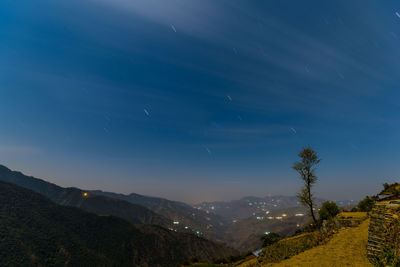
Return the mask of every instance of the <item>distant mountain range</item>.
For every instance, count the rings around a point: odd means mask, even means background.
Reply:
[[[204,202],[193,206],[196,208],[207,212],[211,212],[224,218],[228,220],[239,220],[243,219],[260,214],[262,215],[275,210],[281,210],[293,207],[299,207],[300,205],[296,196],[282,196],[276,195],[278,196],[255,197],[251,196],[242,198],[238,200],[234,200],[226,202]],[[354,201],[336,201],[339,206],[345,206],[349,205],[354,204]],[[321,205],[326,200],[318,198],[316,200],[317,206]]]
[[[52,201],[61,205],[77,207],[89,212],[100,214],[116,216],[137,224],[153,224],[162,226],[168,228],[174,225],[172,221],[142,206],[130,203],[130,202],[104,196],[100,196],[77,188],[64,188],[37,178],[25,175],[19,172],[11,170],[4,166],[0,165],[0,181],[9,182],[34,191],[48,198]]]
[[[307,214],[298,203],[296,197],[288,196],[248,197],[237,200],[226,202],[206,202],[193,206],[180,202],[154,197],[145,196],[134,193],[127,195],[97,190],[84,190],[76,188],[64,188],[56,185],[9,169],[4,166],[0,165],[0,181],[12,183],[32,190],[48,198],[52,201],[62,205],[76,207],[100,215],[114,215],[135,224],[150,224],[157,225],[175,232],[192,233],[210,240],[220,242],[239,250],[244,251],[260,247],[260,237],[266,232],[275,232],[284,236],[289,235],[308,222],[307,216],[294,216],[298,214]],[[343,201],[338,204],[342,206],[348,205],[351,201]],[[322,203],[323,199],[318,199],[318,203]],[[282,218],[282,214],[287,215]]]
[[[281,196],[277,196],[255,197],[251,196],[240,199],[226,202],[206,202],[195,205],[195,208],[218,215],[228,220],[232,221],[232,225],[225,229],[225,233],[229,238],[226,243],[235,248],[244,251],[257,248],[261,246],[261,242],[260,237],[267,232],[274,232],[284,236],[288,236],[292,234],[297,230],[309,223],[310,219],[307,215],[305,208],[298,203],[297,197],[293,196]],[[337,204],[342,207],[351,205],[354,201],[337,201]],[[316,199],[316,209],[326,200],[322,199]]]
[[[45,197],[35,192],[10,183],[0,182],[0,266],[176,266],[194,257],[207,261],[212,259],[230,256],[238,252],[221,245],[217,244],[191,234],[178,233],[157,226],[147,225],[136,226],[128,221],[112,216],[100,216],[93,213],[89,213],[77,208],[58,205]]]
[[[233,247],[242,251],[259,248],[262,244],[260,237],[267,232],[272,232],[277,233],[284,237],[292,235],[296,230],[300,229],[312,221],[306,214],[304,207],[293,207],[284,209],[276,210],[271,211],[269,214],[260,214],[243,219],[236,222],[227,230],[227,234],[233,237],[233,239],[229,244]]]
[[[210,211],[227,219],[231,220],[239,220],[247,218],[252,216],[258,213],[263,213],[274,210],[283,209],[291,207],[299,206],[297,198],[293,196],[290,197],[284,196],[256,197],[249,196],[238,200],[234,200],[227,202],[204,202],[195,206],[196,208],[207,211]]]
[[[96,195],[109,197],[126,201],[135,204],[143,206],[175,222],[172,228],[182,232],[192,232],[212,240],[222,242],[226,242],[227,238],[224,232],[231,224],[231,221],[224,218],[211,212],[200,210],[181,202],[173,201],[161,198],[145,196],[133,193],[128,195],[106,192],[98,190],[95,190],[90,192]]]
[[[184,203],[160,198],[144,196],[137,194],[126,195],[96,190],[91,191],[74,188],[64,188],[37,178],[25,175],[16,171],[12,171],[4,166],[0,165],[0,181],[10,182],[35,191],[47,197],[51,200],[59,204],[64,205],[78,207],[84,210],[98,214],[103,214],[112,215],[123,218],[133,223],[148,224],[153,224],[182,232],[195,233],[200,236],[217,241],[225,242],[226,240],[223,231],[228,226],[230,222],[217,215],[200,210]]]

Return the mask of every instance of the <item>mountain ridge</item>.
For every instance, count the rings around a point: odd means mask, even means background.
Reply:
[[[0,181],[9,182],[34,191],[45,196],[54,202],[62,205],[78,207],[89,212],[106,215],[113,215],[127,220],[133,223],[154,224],[167,228],[172,225],[172,221],[142,206],[130,203],[126,201],[111,198],[104,196],[99,196],[92,194],[88,191],[73,187],[69,187],[65,188],[32,176],[27,176],[20,172],[9,170],[5,165],[0,165]]]
[[[55,203],[38,193],[14,184],[0,181],[0,266],[142,266],[146,267],[155,266],[172,266],[180,264],[194,257],[207,261],[217,258],[238,254],[235,250],[190,234],[178,233],[153,225],[135,225],[123,219],[112,216],[101,216],[87,212],[75,207],[65,206]]]
[[[90,190],[91,193],[119,199],[127,201],[131,203],[143,206],[177,223],[173,225],[173,229],[176,229],[180,231],[190,232],[194,232],[214,241],[225,242],[227,238],[224,234],[225,229],[230,226],[230,221],[223,218],[218,215],[199,210],[183,202],[168,200],[169,199],[147,196],[142,195],[135,193],[126,194],[128,195],[98,190]]]

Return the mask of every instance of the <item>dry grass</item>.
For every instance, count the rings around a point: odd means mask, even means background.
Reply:
[[[259,264],[256,259],[247,262],[241,265],[242,267],[263,266],[271,266],[275,267],[282,266],[305,266],[318,266],[341,267],[346,266],[365,267],[372,266],[366,256],[366,248],[368,236],[368,232],[369,220],[366,220],[358,227],[340,229],[338,233],[333,236],[326,244],[315,247],[290,258],[279,263],[267,264]]]
[[[338,214],[336,218],[340,219],[357,220],[362,220],[368,217],[367,212],[342,212]]]
[[[368,231],[369,221],[367,220],[358,227],[341,229],[327,244],[313,248],[278,264],[272,264],[267,266],[341,266],[358,266],[363,267],[372,266],[369,262],[366,256],[366,248],[368,237]]]

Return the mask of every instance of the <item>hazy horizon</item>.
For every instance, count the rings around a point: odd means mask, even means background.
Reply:
[[[105,188],[101,187],[93,187],[87,186],[83,183],[79,183],[78,178],[74,184],[62,182],[72,179],[57,179],[57,176],[51,177],[43,176],[32,173],[26,170],[15,168],[0,163],[2,165],[9,168],[13,171],[18,171],[28,176],[32,176],[63,187],[77,187],[84,190],[99,190],[103,191],[123,194],[127,195],[133,193],[140,194],[145,196],[166,198],[167,199],[175,201],[180,201],[192,205],[204,202],[211,202],[218,201],[227,202],[235,200],[239,200],[246,197],[256,197],[279,196],[286,196],[291,197],[296,195],[301,185],[298,181],[292,181],[297,185],[293,189],[292,194],[288,191],[282,191],[262,193],[264,189],[256,190],[249,189],[248,194],[239,192],[231,198],[224,196],[225,191],[219,187],[219,197],[213,194],[202,193],[202,189],[195,190],[199,193],[194,196],[196,197],[191,196],[185,198],[186,194],[179,194],[179,192],[175,195],[171,194],[169,190],[165,190],[162,186],[158,189],[153,189],[147,190],[139,189],[136,191],[125,188],[125,190],[112,189],[112,187]],[[382,184],[376,185],[376,191],[373,187],[369,194],[362,192],[357,198],[353,190],[349,190],[348,194],[349,198],[340,198],[330,197],[321,193],[322,186],[317,185],[315,190],[317,198],[338,201],[354,200],[356,202],[367,195],[375,195],[382,190]],[[387,182],[395,182],[395,179],[388,179]],[[181,190],[178,186],[177,190]]]
[[[357,199],[380,192],[383,182],[394,182],[400,174],[400,123],[400,89],[400,3],[393,1],[290,1],[220,1],[148,0],[54,1],[50,0],[18,1],[5,0],[0,3],[0,164],[59,185],[126,193],[136,193],[192,203],[206,201],[239,199],[244,196],[295,195],[301,186],[298,174],[290,168],[303,147],[311,145],[322,159],[317,172],[319,180],[315,188],[316,196],[327,199]]]

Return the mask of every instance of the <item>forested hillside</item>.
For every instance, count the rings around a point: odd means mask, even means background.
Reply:
[[[78,207],[89,212],[105,215],[113,215],[127,220],[133,223],[153,224],[162,226],[167,228],[172,225],[172,221],[142,206],[130,203],[129,202],[104,196],[99,196],[77,188],[64,188],[37,178],[25,175],[20,172],[12,171],[4,166],[0,165],[0,181],[12,183],[39,193],[43,195],[58,204],[69,206]]]
[[[67,207],[56,204],[39,194],[27,189],[8,183],[0,182],[0,266],[118,266],[172,266],[183,262],[195,256],[202,260],[209,260],[216,258],[228,256],[237,252],[223,246],[189,234],[177,233],[155,226],[136,226],[122,219],[111,216],[100,216],[72,207]]]

